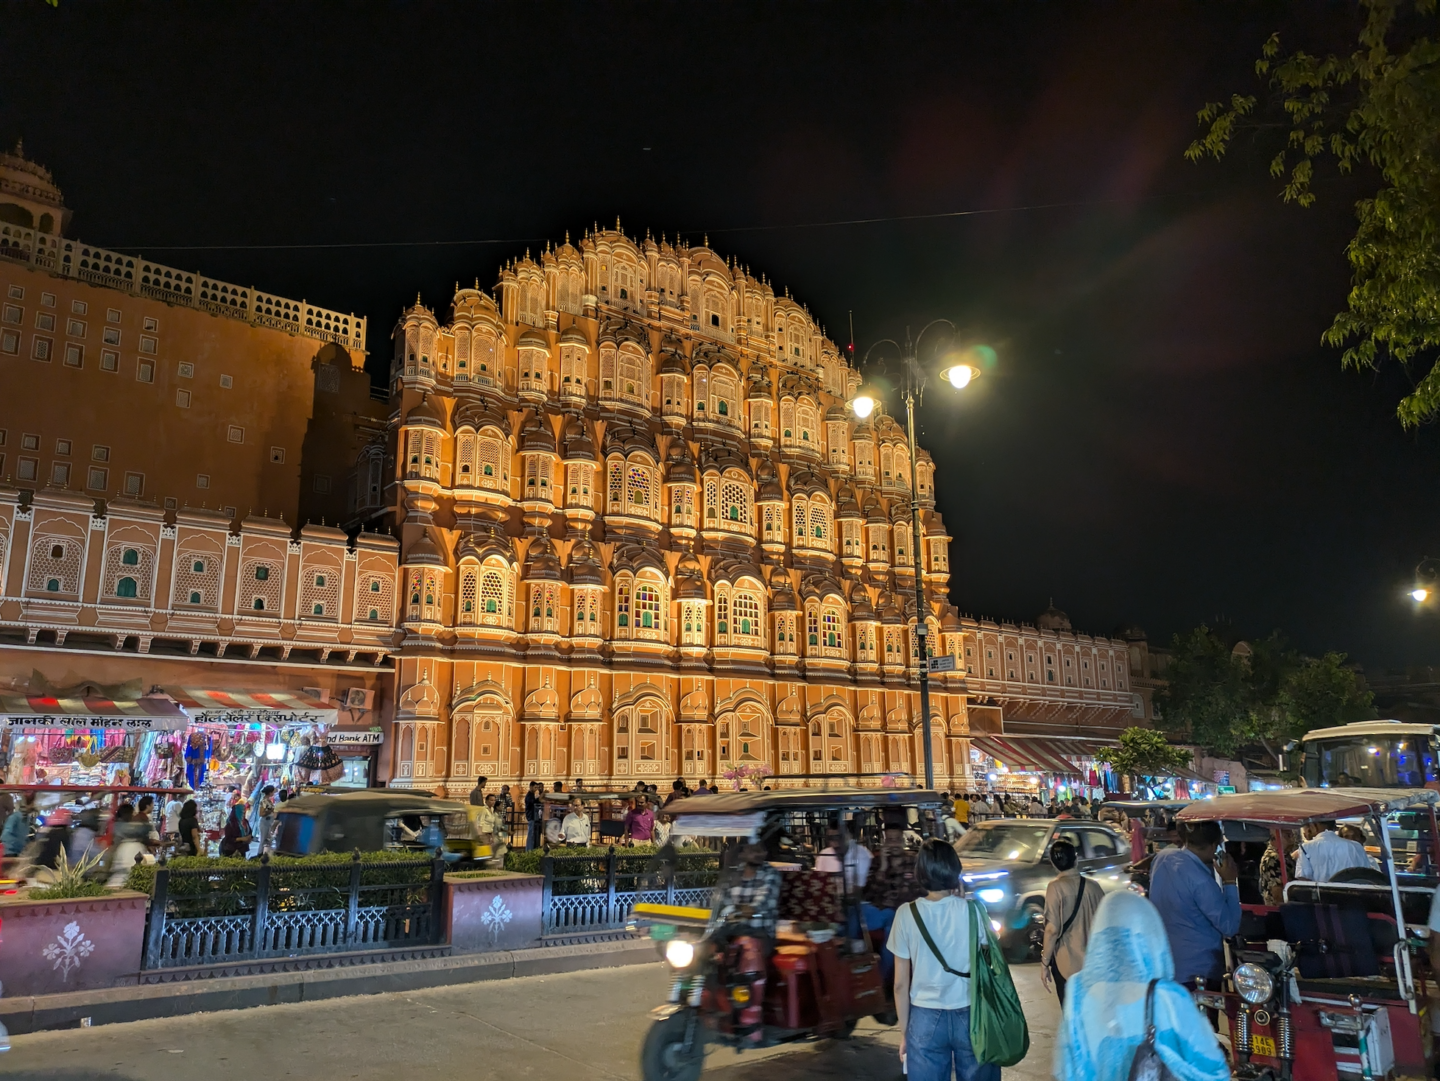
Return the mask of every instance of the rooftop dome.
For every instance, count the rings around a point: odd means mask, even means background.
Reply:
[[[1050,606],[1036,618],[1036,625],[1039,630],[1062,631],[1069,631],[1073,629],[1067,614],[1054,606],[1052,598]]]

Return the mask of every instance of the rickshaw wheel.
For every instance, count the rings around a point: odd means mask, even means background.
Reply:
[[[647,1033],[641,1051],[642,1081],[698,1081],[704,1069],[704,1028],[697,1020],[693,1041],[688,1053],[683,1049],[690,1012],[683,1010],[653,1024]]]
[[[1010,963],[1021,963],[1039,960],[1043,946],[1043,918],[1041,906],[1035,900],[1026,903],[1023,910],[1025,919],[1021,929],[1014,934],[1005,950],[1006,958]]]

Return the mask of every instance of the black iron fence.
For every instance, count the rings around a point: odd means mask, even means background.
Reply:
[[[432,946],[443,941],[443,859],[363,861],[357,851],[350,860],[321,864],[304,861],[272,863],[266,856],[241,866],[173,869],[163,864],[155,868],[142,968],[146,970],[241,963],[318,954]]]
[[[645,902],[709,908],[711,893],[719,875],[719,853],[711,852],[678,854],[674,872],[661,877],[652,855],[629,855],[612,847],[602,856],[545,856],[540,863],[544,878],[542,906],[544,935],[572,935],[614,930],[624,927],[636,903]]]

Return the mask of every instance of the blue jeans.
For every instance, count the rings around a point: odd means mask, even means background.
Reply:
[[[969,1036],[970,1009],[942,1010],[918,1007],[911,1005],[906,1033],[907,1081],[951,1081],[952,1071],[956,1081],[1000,1081],[999,1065],[978,1063],[974,1055]]]
[[[881,933],[880,956],[882,983],[889,983],[893,977],[894,967],[894,956],[885,946],[895,915],[895,909],[880,908],[868,902],[862,902],[860,908],[864,916],[865,925],[868,931]],[[854,920],[851,937],[858,937],[858,920]]]
[[[533,850],[539,847],[541,834],[541,822],[532,820],[527,823],[527,837],[526,850]]]

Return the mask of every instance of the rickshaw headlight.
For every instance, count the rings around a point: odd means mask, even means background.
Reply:
[[[687,968],[693,961],[695,952],[693,943],[682,939],[673,939],[665,946],[665,956],[668,963],[677,970]]]
[[[1274,980],[1271,974],[1262,966],[1252,963],[1245,963],[1236,968],[1233,975],[1234,986],[1242,1000],[1251,1005],[1258,1005],[1270,1000],[1274,991]]]
[[[1006,894],[1004,888],[994,887],[978,890],[975,895],[983,902],[987,904],[995,904],[1001,902],[1005,899]]]

